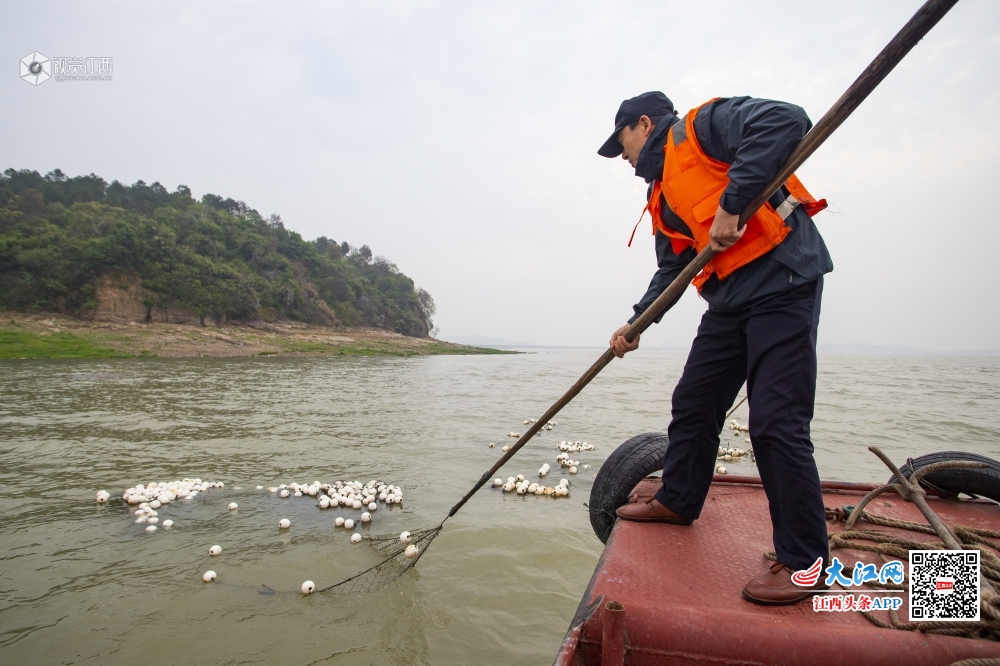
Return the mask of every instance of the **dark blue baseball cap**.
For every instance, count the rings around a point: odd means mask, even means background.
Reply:
[[[675,113],[672,102],[662,92],[652,91],[637,96],[622,102],[615,118],[615,128],[611,135],[598,151],[599,155],[610,158],[616,157],[622,154],[623,148],[618,139],[618,134],[621,129],[636,122],[644,115],[653,118]]]

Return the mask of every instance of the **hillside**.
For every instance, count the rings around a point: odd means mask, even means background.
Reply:
[[[321,326],[369,327],[416,337],[427,336],[433,327],[434,300],[386,258],[374,256],[367,245],[356,247],[324,237],[309,242],[285,227],[279,215],[263,216],[243,202],[207,193],[198,202],[183,184],[171,193],[160,184],[107,182],[94,174],[69,178],[58,169],[43,176],[33,171],[7,169],[0,178],[0,309],[28,312],[57,312],[88,320],[117,313],[120,318],[152,322],[208,324],[289,321]]]

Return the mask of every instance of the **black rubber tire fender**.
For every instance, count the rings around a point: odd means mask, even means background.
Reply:
[[[955,495],[961,493],[983,497],[1000,502],[1000,462],[985,456],[973,453],[957,451],[943,451],[912,458],[909,464],[899,468],[908,479],[913,471],[935,463],[952,460],[987,463],[990,467],[984,468],[942,470],[923,477],[926,489],[944,491],[948,494]],[[889,483],[895,479],[891,475]]]
[[[615,510],[629,501],[629,496],[634,488],[643,478],[662,470],[669,439],[664,432],[647,432],[635,436],[622,443],[604,462],[595,478],[591,491],[589,505],[590,520],[595,533],[602,543],[606,543],[616,519]]]

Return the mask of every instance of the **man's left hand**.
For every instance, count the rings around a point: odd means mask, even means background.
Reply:
[[[715,218],[709,231],[709,235],[711,240],[711,248],[717,252],[721,252],[727,249],[737,242],[742,236],[745,231],[746,227],[738,228],[739,216],[727,212],[720,206],[717,210]]]

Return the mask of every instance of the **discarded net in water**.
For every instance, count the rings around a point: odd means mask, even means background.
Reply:
[[[373,546],[389,556],[383,561],[367,570],[321,591],[366,592],[380,589],[397,578],[416,563],[434,538],[440,533],[445,522],[459,511],[479,489],[491,482],[494,474],[551,421],[563,406],[567,404],[615,357],[609,348],[569,390],[538,419],[525,432],[451,509],[442,522],[436,527],[411,534],[410,543],[404,543],[397,537],[382,536],[370,537]],[[412,559],[405,556],[406,546],[415,544],[420,550]]]
[[[432,540],[442,529],[442,524],[433,528],[411,533],[408,542],[402,542],[399,535],[377,535],[364,537],[377,550],[387,557],[374,566],[350,578],[320,590],[322,592],[352,593],[376,591],[391,583],[414,565],[424,553]],[[406,557],[406,548],[412,545],[418,549],[415,557]]]

